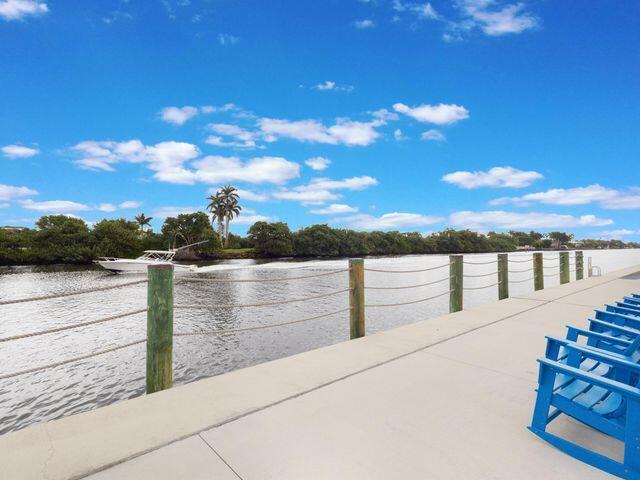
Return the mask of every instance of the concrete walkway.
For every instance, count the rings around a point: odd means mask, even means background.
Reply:
[[[537,376],[536,358],[544,354],[545,334],[564,335],[565,322],[584,326],[593,308],[640,290],[640,266],[597,278],[593,278],[464,311],[207,379],[48,423],[33,426],[0,437],[0,478],[7,479],[175,480],[352,479],[564,479],[601,479],[610,477],[559,452],[528,432]],[[621,453],[620,444],[566,420],[555,430],[616,457]]]

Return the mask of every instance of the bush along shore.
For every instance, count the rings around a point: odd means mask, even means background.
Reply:
[[[126,219],[102,220],[90,228],[83,220],[62,215],[43,216],[36,223],[36,228],[0,227],[0,265],[55,264],[87,264],[101,256],[132,258],[139,256],[144,250],[165,250],[209,239],[207,244],[196,249],[184,251],[178,260],[190,261],[229,258],[326,257],[340,257],[374,255],[433,254],[499,252],[511,252],[523,247],[533,249],[576,248],[586,249],[639,248],[640,244],[633,242],[625,243],[618,240],[588,240],[573,241],[573,235],[562,232],[541,233],[512,231],[505,233],[490,232],[485,235],[468,230],[446,230],[428,235],[415,232],[410,233],[373,231],[363,232],[331,227],[327,225],[314,225],[292,232],[285,222],[257,222],[251,226],[245,238],[228,233],[227,246],[224,250],[206,212],[170,216],[165,220],[160,233],[153,232],[148,225],[150,219],[142,214],[132,221]]]

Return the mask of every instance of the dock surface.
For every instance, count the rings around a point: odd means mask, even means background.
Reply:
[[[593,309],[640,290],[640,266],[635,267],[455,313],[210,378],[43,424],[34,425],[0,437],[0,479],[176,480],[401,479],[469,480],[482,479],[577,479],[584,480],[613,478],[558,451],[525,430],[531,419],[537,379],[536,359],[544,354],[545,335],[565,336],[564,324],[586,326]],[[559,421],[553,430],[611,456],[621,455],[621,445],[572,421]],[[403,315],[401,307],[392,314]]]

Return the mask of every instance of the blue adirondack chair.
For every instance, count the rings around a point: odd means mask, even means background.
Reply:
[[[547,346],[544,358],[563,363],[603,376],[610,376],[613,367],[608,363],[590,358],[586,358],[578,361],[576,356],[572,357],[571,350],[566,346],[578,345],[596,352],[630,362],[640,363],[640,335],[636,335],[635,339],[631,341],[616,337],[612,337],[608,335],[567,325],[567,338],[563,339],[547,335]],[[626,378],[618,377],[618,380],[627,382],[632,381],[632,377]],[[586,343],[577,343],[582,337],[586,338]]]
[[[623,302],[633,307],[634,305],[636,308],[640,308],[640,298],[632,297],[625,296],[624,298],[623,296]]]
[[[625,315],[636,316],[640,316],[640,309],[637,309],[622,302],[616,302],[615,306],[613,305],[605,304],[605,310],[616,313],[620,313]]]
[[[564,362],[547,359],[538,359],[540,365],[537,396],[530,430],[544,440],[568,454],[597,468],[625,479],[640,480],[640,391],[635,384],[640,373],[640,365],[614,354],[566,340],[552,339],[556,345],[552,349],[562,347],[567,354]],[[546,431],[547,425],[563,413],[595,429],[624,442],[624,460],[620,462],[592,451]],[[605,369],[600,367],[587,371],[579,367],[587,362],[607,366],[605,374],[601,374]]]

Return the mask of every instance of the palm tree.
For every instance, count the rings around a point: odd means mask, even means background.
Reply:
[[[236,188],[230,185],[225,185],[217,193],[224,207],[225,231],[226,231],[224,248],[227,248],[230,234],[230,224],[234,216],[238,216],[243,208],[238,204],[239,196]]]
[[[222,198],[219,194],[221,192],[217,192],[216,195],[210,196],[206,198],[211,202],[207,205],[207,209],[211,212],[212,216],[212,223],[217,222],[217,232],[220,245],[222,245],[223,241],[223,222],[226,215],[226,210]]]
[[[226,225],[226,229],[225,248],[228,248],[230,234],[230,230],[229,226],[234,216],[238,217],[242,209],[238,202],[236,198],[231,198],[225,206],[226,208],[226,214],[225,219]]]
[[[150,227],[150,223],[153,218],[154,217],[146,217],[143,212],[140,214],[135,216],[135,220],[138,224],[140,229],[140,235],[144,234],[145,230],[145,227]]]

